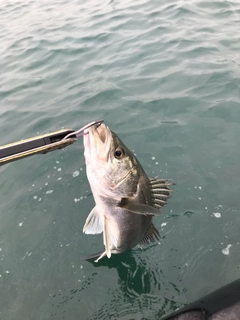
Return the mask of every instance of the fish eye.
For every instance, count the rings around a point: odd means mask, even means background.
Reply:
[[[124,157],[125,153],[123,148],[119,147],[117,147],[114,153],[115,158],[118,159],[122,159]]]

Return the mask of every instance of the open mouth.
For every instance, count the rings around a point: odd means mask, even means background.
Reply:
[[[107,135],[107,131],[105,126],[100,124],[100,126],[99,124],[96,128],[96,132],[97,131],[100,138],[103,143],[105,143]]]
[[[96,127],[96,128],[102,124],[103,122],[103,120],[98,120],[94,121],[86,125],[80,129],[76,131],[72,132],[65,136],[62,140],[66,140],[66,139],[71,137],[72,136],[76,138],[80,138],[78,137],[83,136],[89,133],[88,128],[90,128],[90,127],[95,125]]]

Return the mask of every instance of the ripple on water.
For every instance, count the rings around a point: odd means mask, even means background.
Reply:
[[[97,1],[58,0],[48,1],[25,0],[21,1],[2,1],[0,8],[0,71],[0,108],[1,144],[70,126],[76,128],[97,118],[104,118],[109,125],[136,154],[148,173],[173,178],[177,183],[176,190],[160,218],[155,220],[162,237],[159,244],[106,260],[97,266],[78,260],[83,252],[92,252],[95,244],[102,244],[97,235],[88,240],[82,233],[82,226],[93,205],[86,177],[78,170],[84,166],[83,149],[81,141],[63,151],[30,158],[1,167],[0,220],[2,266],[0,280],[6,287],[0,299],[4,306],[1,310],[2,318],[15,319],[27,314],[32,318],[56,318],[82,319],[139,318],[156,319],[226,283],[238,272],[239,260],[238,250],[239,200],[239,118],[239,79],[240,51],[239,24],[240,4],[236,1],[165,1],[157,2],[147,0]],[[61,167],[55,163],[61,154]],[[223,203],[222,209],[216,206]]]

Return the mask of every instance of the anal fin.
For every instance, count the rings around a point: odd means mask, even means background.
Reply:
[[[151,223],[146,233],[142,239],[139,244],[142,245],[149,244],[147,243],[152,242],[159,241],[161,237],[159,232],[156,228],[153,223]]]

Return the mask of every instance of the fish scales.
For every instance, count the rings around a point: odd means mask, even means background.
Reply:
[[[109,259],[111,255],[123,252],[134,247],[138,244],[143,244],[159,240],[160,236],[152,221],[154,216],[160,214],[159,209],[166,204],[171,190],[168,188],[173,184],[166,179],[159,180],[156,178],[149,179],[138,160],[133,154],[124,144],[115,133],[110,130],[104,123],[97,127],[92,126],[84,131],[84,153],[88,180],[92,191],[95,202],[95,206],[89,215],[84,226],[83,231],[88,234],[103,233],[103,241],[105,250],[96,261],[107,255]]]

